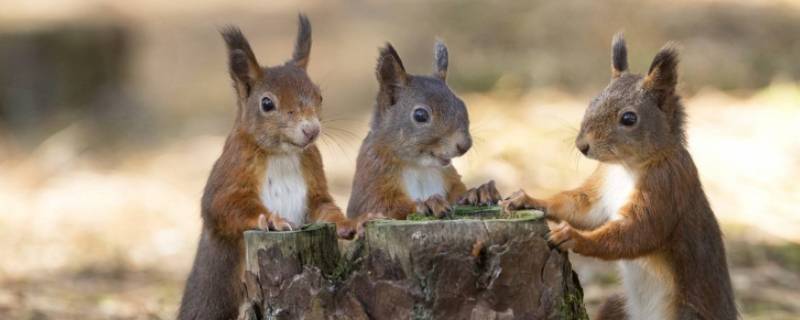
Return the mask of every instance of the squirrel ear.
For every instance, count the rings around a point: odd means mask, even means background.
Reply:
[[[677,75],[678,55],[676,45],[670,42],[663,47],[656,55],[645,78],[642,86],[644,89],[658,92],[662,97],[667,95],[673,93],[677,84]]]
[[[448,56],[448,51],[446,46],[443,41],[439,39],[436,42],[434,46],[434,70],[433,75],[439,78],[443,81],[446,81],[446,78],[449,61]]]
[[[299,14],[299,19],[298,32],[294,50],[291,62],[302,69],[306,69],[309,61],[310,52],[312,40],[311,39],[311,26],[307,17],[303,14]]]
[[[382,90],[392,90],[398,87],[406,86],[407,80],[407,75],[401,60],[398,54],[391,44],[387,43],[385,47],[379,50],[380,52],[376,69],[376,75]]]
[[[221,29],[221,34],[227,45],[229,60],[229,71],[234,82],[235,87],[241,96],[248,96],[255,81],[259,79],[263,76],[262,71],[257,61],[247,40],[239,28],[232,26],[228,26]]]
[[[612,78],[619,78],[622,74],[628,70],[627,51],[626,44],[622,32],[617,32],[619,33],[615,34],[612,40]]]

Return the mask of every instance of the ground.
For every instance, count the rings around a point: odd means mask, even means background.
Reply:
[[[78,153],[59,160],[46,156],[55,152],[49,148],[69,148],[69,132],[63,132],[50,139],[65,139],[60,143],[45,144],[30,157],[2,162],[0,170],[9,174],[0,183],[0,200],[7,210],[0,218],[0,255],[13,258],[0,260],[0,317],[42,319],[99,318],[141,319],[174,317],[199,232],[199,199],[206,174],[221,148],[224,136],[207,136],[173,142],[145,152],[127,154],[122,163],[112,166]],[[799,87],[775,87],[748,98],[738,98],[716,93],[701,94],[686,101],[690,114],[689,144],[725,236],[737,300],[747,319],[788,319],[800,312],[800,275],[799,217],[791,206],[800,200],[800,186],[794,183],[800,176],[798,165],[778,165],[796,160],[800,147],[785,131],[800,121],[800,113],[781,103],[786,95],[799,96]],[[504,195],[521,187],[533,194],[544,195],[579,183],[595,165],[577,155],[571,141],[585,102],[559,93],[545,92],[525,97],[514,103],[488,95],[464,96],[474,120],[475,149],[454,163],[471,186],[493,178]],[[326,138],[320,142],[333,192],[342,207],[346,203],[357,139]],[[586,292],[586,302],[591,312],[611,293],[620,290],[614,264],[571,255]],[[361,117],[352,125],[337,127],[357,137],[363,136],[367,118]],[[746,110],[747,122],[732,116]]]
[[[608,82],[610,38],[616,31],[625,30],[632,71],[645,71],[657,49],[671,39],[681,43],[680,86],[689,115],[689,147],[724,233],[737,301],[745,319],[794,319],[800,312],[800,144],[800,63],[800,6],[796,0],[761,1],[505,1],[486,6],[483,2],[454,0],[394,2],[354,1],[237,2],[217,0],[199,1],[31,0],[4,3],[0,15],[0,40],[38,30],[61,30],[68,26],[122,29],[120,62],[119,88],[95,87],[94,109],[81,109],[57,98],[38,119],[0,95],[0,319],[173,319],[200,234],[199,199],[212,164],[219,154],[236,109],[218,27],[231,23],[241,26],[263,65],[283,63],[290,55],[298,10],[309,14],[315,32],[309,72],[325,96],[321,148],[332,192],[341,207],[346,207],[357,151],[366,130],[377,87],[373,74],[378,47],[391,40],[411,73],[429,74],[435,37],[443,38],[450,50],[448,81],[469,107],[474,148],[453,163],[471,187],[493,178],[504,195],[521,188],[540,197],[578,185],[596,165],[578,153],[573,143],[585,106]],[[610,294],[620,290],[615,264],[571,255],[585,291],[590,314]],[[84,79],[82,74],[64,74],[23,59],[2,65],[37,71],[56,89]],[[36,125],[6,125],[6,112],[12,112]],[[18,79],[18,74],[0,67],[0,79]],[[31,94],[16,97],[59,96],[27,87]],[[65,69],[97,68],[92,58],[87,65]]]

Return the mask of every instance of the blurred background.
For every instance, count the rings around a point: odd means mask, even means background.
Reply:
[[[681,44],[680,86],[689,114],[689,144],[709,197],[724,230],[738,303],[746,319],[797,319],[800,308],[800,144],[800,3],[793,1],[425,1],[390,3],[382,1],[224,1],[2,0],[0,15],[0,319],[169,319],[175,316],[184,281],[192,261],[200,228],[199,201],[206,178],[232,123],[235,105],[219,26],[237,23],[248,36],[261,64],[282,64],[291,54],[298,11],[306,12],[312,21],[314,38],[309,73],[324,91],[325,137],[319,142],[333,192],[342,207],[346,207],[357,150],[365,131],[377,88],[373,71],[378,47],[391,40],[411,73],[431,73],[433,39],[444,38],[450,49],[449,83],[468,105],[476,147],[454,163],[470,186],[494,178],[504,195],[521,188],[541,197],[579,184],[596,165],[576,153],[573,143],[586,104],[609,81],[610,37],[618,30],[625,30],[632,71],[645,72],[655,52],[670,39]],[[591,311],[595,310],[604,297],[621,289],[614,264],[573,256]]]

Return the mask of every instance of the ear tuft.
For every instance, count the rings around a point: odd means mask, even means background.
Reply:
[[[390,43],[387,43],[385,47],[380,49],[380,53],[376,70],[376,74],[381,87],[394,87],[406,85],[407,77],[406,72],[399,55]]]
[[[397,100],[397,93],[399,89],[407,84],[408,78],[399,55],[391,44],[387,43],[385,47],[380,49],[376,70],[376,74],[380,89],[378,96],[378,109],[379,113],[383,112],[386,108],[395,104]]]
[[[447,80],[446,79],[448,66],[449,62],[448,51],[447,47],[441,39],[437,39],[437,40],[434,46],[434,70],[433,75],[443,81]]]
[[[227,46],[229,59],[229,70],[234,81],[237,89],[242,95],[248,95],[252,82],[258,79],[262,76],[262,71],[247,40],[239,28],[235,26],[230,25],[222,28],[220,32]]]
[[[303,69],[307,67],[309,60],[312,41],[311,38],[311,27],[310,22],[306,15],[302,14],[297,15],[299,20],[298,31],[295,46],[292,58],[292,62],[297,66]]]
[[[226,25],[220,29],[220,32],[227,45],[228,49],[246,49],[251,52],[250,46],[247,40],[241,31],[237,26],[233,25]]]
[[[652,62],[647,75],[645,78],[643,86],[645,89],[661,91],[665,93],[669,93],[673,92],[677,84],[677,67],[679,60],[677,46],[674,42],[669,42],[658,52]]]
[[[246,82],[252,80],[250,76],[250,65],[249,58],[246,52],[240,49],[232,49],[229,53],[229,68],[232,76],[238,81],[242,81]]]
[[[623,36],[623,32],[619,32],[614,35],[612,42],[612,77],[617,78],[621,75],[628,70],[628,64],[626,43]]]

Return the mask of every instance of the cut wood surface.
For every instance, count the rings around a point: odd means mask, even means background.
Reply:
[[[548,228],[540,213],[528,213],[510,216],[476,217],[457,216],[452,220],[424,220],[410,221],[382,220],[370,222],[362,239],[338,243],[333,224],[316,224],[294,232],[249,231],[245,233],[247,256],[244,286],[247,293],[240,318],[254,319],[585,319],[586,315],[582,300],[582,290],[565,253],[549,247],[545,239]]]

